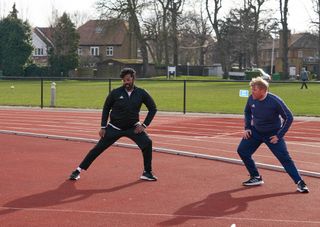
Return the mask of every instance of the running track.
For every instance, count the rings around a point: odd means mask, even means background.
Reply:
[[[319,179],[314,177],[305,177],[312,193],[305,195],[295,193],[295,187],[286,174],[267,170],[261,170],[266,182],[265,186],[254,188],[245,188],[240,185],[241,181],[247,177],[243,166],[208,160],[157,153],[154,153],[154,170],[159,178],[158,182],[143,182],[136,180],[141,173],[141,157],[137,150],[120,147],[113,147],[98,159],[88,172],[82,174],[81,180],[75,183],[64,180],[93,145],[89,143],[0,134],[0,156],[3,163],[0,174],[2,184],[1,189],[0,226],[170,226],[174,225],[189,226],[230,226],[233,222],[240,226],[319,226]],[[236,148],[242,134],[242,118],[235,116],[197,115],[188,115],[159,113],[148,130],[156,147],[220,156],[238,159]],[[46,110],[19,108],[0,108],[0,131],[5,132],[31,133],[82,138],[96,140],[100,122],[100,111]],[[320,172],[320,140],[318,136],[320,129],[320,122],[311,118],[296,119],[287,136],[289,150],[299,169]],[[256,160],[263,163],[279,165],[264,145],[255,155]],[[132,143],[128,139],[122,139],[121,143]]]

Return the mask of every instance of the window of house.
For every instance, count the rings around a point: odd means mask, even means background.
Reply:
[[[113,46],[107,46],[106,49],[106,56],[113,56],[113,52],[114,50]]]
[[[95,31],[97,32],[95,33],[101,33],[102,31],[102,27],[96,27]]]
[[[78,54],[79,56],[82,55],[82,48],[78,48]]]
[[[99,47],[90,47],[90,54],[93,56],[99,56]]]
[[[34,56],[44,56],[44,52],[43,48],[35,48],[34,51]]]
[[[303,52],[304,51],[300,50],[298,52],[298,58],[303,58]]]
[[[142,54],[141,53],[141,49],[139,47],[137,50],[137,57],[140,58],[141,58]]]

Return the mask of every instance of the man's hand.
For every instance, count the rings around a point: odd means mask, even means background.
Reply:
[[[244,131],[243,135],[243,139],[249,139],[250,138],[252,133],[250,129],[249,131],[248,129]]]
[[[273,135],[275,136],[271,136],[270,139],[270,143],[275,144],[278,142],[279,138],[278,139],[277,135]]]
[[[138,134],[144,131],[145,129],[145,127],[141,126],[143,125],[137,124],[134,131],[135,134]]]
[[[105,128],[101,128],[99,132],[99,135],[101,138],[105,136],[106,130]]]

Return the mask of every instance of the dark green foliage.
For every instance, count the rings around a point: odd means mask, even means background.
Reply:
[[[50,69],[52,76],[67,76],[69,71],[77,67],[78,65],[78,57],[77,52],[79,41],[79,35],[76,30],[75,26],[70,19],[68,15],[65,12],[58,20],[53,28],[53,43],[54,47],[49,51],[49,57]]]
[[[27,67],[26,67],[24,71],[24,75],[27,77],[48,77],[49,75],[48,71],[48,67],[40,67],[35,64],[32,64]]]
[[[256,71],[246,71],[245,74],[245,79],[247,80],[251,80],[253,78],[261,76],[260,72]]]
[[[0,21],[0,70],[2,70],[4,76],[22,76],[24,72],[23,68],[29,57],[32,51],[31,36],[31,28],[29,24],[17,18],[17,11],[14,4],[12,12],[5,18]]]

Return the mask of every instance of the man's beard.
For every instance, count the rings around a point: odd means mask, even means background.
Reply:
[[[130,91],[131,89],[132,91],[133,85],[134,84],[125,84],[124,87],[125,85],[125,89]]]

